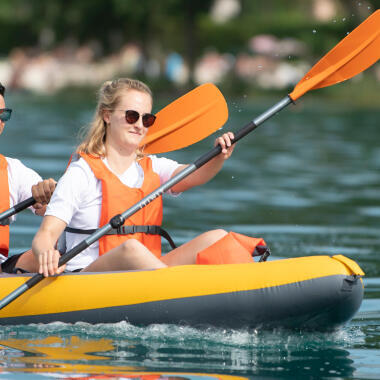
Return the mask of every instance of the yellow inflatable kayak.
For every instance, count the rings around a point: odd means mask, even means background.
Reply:
[[[71,323],[82,321],[93,323],[114,323],[125,320],[135,325],[145,325],[159,323],[180,323],[196,326],[212,325],[236,328],[247,327],[272,327],[326,329],[335,329],[350,320],[360,307],[363,296],[362,270],[355,262],[341,255],[333,256],[315,256],[242,264],[208,265],[191,265],[152,270],[97,273],[66,273],[57,277],[45,279],[0,311],[0,324],[50,323],[56,321]],[[0,275],[0,297],[4,297],[29,279],[31,275]]]

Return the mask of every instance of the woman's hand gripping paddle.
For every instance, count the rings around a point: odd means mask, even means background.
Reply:
[[[297,85],[292,93],[241,129],[235,135],[234,143],[252,131],[265,121],[310,90],[331,85],[350,78],[365,70],[380,58],[380,42],[379,38],[380,28],[380,9],[368,18],[346,37],[311,69]],[[202,156],[164,184],[123,213],[112,218],[109,223],[99,229],[75,247],[63,255],[59,261],[59,266],[64,264],[114,228],[122,225],[126,219],[144,207],[166,191],[216,156],[221,152],[221,147],[217,146]],[[0,310],[43,279],[43,275],[37,274],[0,301]],[[184,128],[190,126],[185,123]]]
[[[221,128],[228,118],[228,110],[226,102],[223,96],[216,86],[210,83],[207,83],[197,87],[168,105],[156,114],[157,117],[154,125],[150,127],[146,136],[140,146],[144,153],[149,154],[154,154],[167,152],[180,149],[200,141]],[[33,205],[36,201],[31,197],[1,213],[0,214],[0,223],[15,214]]]

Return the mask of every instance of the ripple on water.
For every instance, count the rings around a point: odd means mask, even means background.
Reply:
[[[380,217],[380,207],[370,206],[372,207],[362,207],[358,208],[358,212],[362,214],[362,215],[374,217]]]

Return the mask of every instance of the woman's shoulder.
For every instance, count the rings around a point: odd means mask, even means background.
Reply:
[[[180,164],[176,161],[168,158],[162,157],[158,157],[154,155],[150,156],[147,156],[151,158],[152,162],[152,170],[160,176],[161,182],[162,183],[166,182],[171,177],[174,172],[181,164]]]
[[[27,169],[31,170],[33,169],[30,169],[25,165],[18,159],[9,157],[5,157],[5,158],[7,162],[10,167],[15,168]]]
[[[91,169],[89,165],[83,158],[79,156],[74,156],[76,157],[73,157],[67,169],[67,171],[71,171],[85,173],[91,173]]]
[[[20,160],[15,158],[5,157],[6,161],[7,161],[8,167],[9,172],[13,175],[17,175],[19,177],[26,178],[33,177],[33,179],[41,180],[40,176],[37,172],[23,164]]]
[[[151,160],[153,165],[161,165],[159,166],[165,165],[179,165],[178,162],[172,159],[164,157],[159,157],[155,155],[149,155],[145,157],[152,159]]]
[[[89,184],[95,181],[95,178],[93,174],[91,169],[86,161],[81,157],[77,159],[72,159],[65,172],[62,177],[67,181],[74,182],[78,182],[84,184]]]

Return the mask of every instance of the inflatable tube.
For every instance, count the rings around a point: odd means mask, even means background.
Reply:
[[[235,328],[250,327],[280,327],[330,330],[338,327],[350,320],[359,308],[363,297],[362,270],[355,262],[341,255],[304,257],[255,263],[216,265],[187,265],[153,270],[95,273],[68,273],[52,278],[45,279],[0,311],[0,325],[15,324],[46,323],[57,321],[72,323],[80,321],[92,323],[114,323],[125,320],[135,325],[145,325],[159,323],[181,323],[194,326],[210,325]],[[4,297],[27,280],[30,275],[2,275],[0,279],[0,298]]]

